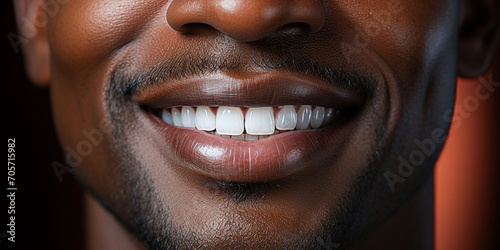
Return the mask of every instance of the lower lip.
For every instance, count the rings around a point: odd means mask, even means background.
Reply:
[[[293,176],[305,171],[312,171],[324,161],[325,157],[338,152],[343,140],[339,140],[344,124],[339,124],[322,129],[293,131],[278,134],[262,139],[254,141],[243,141],[219,136],[195,129],[170,126],[151,113],[146,112],[148,117],[153,123],[162,139],[176,152],[176,156],[181,158],[186,167],[200,175],[221,181],[230,182],[262,182],[273,181]]]

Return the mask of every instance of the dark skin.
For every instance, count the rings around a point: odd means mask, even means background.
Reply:
[[[450,125],[442,114],[453,106],[456,76],[475,77],[488,70],[499,39],[498,1],[344,1],[236,1],[175,0],[169,1],[64,1],[46,24],[37,26],[37,32],[24,47],[28,73],[34,83],[50,86],[54,119],[62,147],[76,149],[88,138],[81,132],[99,129],[104,137],[79,162],[69,159],[68,163],[76,168],[77,177],[88,192],[89,246],[144,248],[164,248],[168,246],[222,248],[249,247],[259,248],[313,247],[373,249],[376,245],[386,249],[404,247],[427,248],[426,235],[433,233],[418,223],[429,222],[429,202],[432,198],[432,170]],[[154,110],[179,105],[206,105],[246,107],[275,106],[287,104],[331,106],[343,110],[342,117],[334,125],[316,130],[294,131],[253,142],[237,142],[201,132],[167,125],[155,116]],[[418,147],[413,141],[433,138],[436,147],[401,178],[401,159],[409,159]],[[44,1],[15,1],[18,19],[35,20],[37,14],[45,13]],[[405,239],[402,243],[390,239],[396,231]],[[404,180],[387,178],[390,171]]]

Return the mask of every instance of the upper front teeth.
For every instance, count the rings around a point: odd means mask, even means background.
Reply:
[[[219,107],[217,112],[216,121],[216,130],[219,134],[224,135],[238,135],[243,134],[244,130],[244,118],[243,113],[241,109],[237,107]]]
[[[325,109],[324,107],[305,105],[300,106],[297,112],[295,107],[290,105],[281,106],[275,117],[275,109],[272,107],[265,107],[247,108],[245,116],[241,107],[236,107],[222,106],[217,108],[216,116],[212,111],[212,108],[206,106],[192,107],[188,106],[178,107],[174,107],[168,110],[163,108],[161,116],[162,120],[170,125],[195,128],[199,130],[210,131],[215,131],[216,134],[230,136],[237,138],[245,132],[249,140],[257,139],[269,135],[276,134],[275,130],[314,129],[326,126],[332,123],[337,112],[332,108]]]
[[[262,107],[258,108],[249,108],[246,114],[245,119],[245,130],[247,134],[256,135],[269,135],[274,133],[275,125],[274,109],[271,107]]]
[[[216,121],[215,116],[211,110],[209,109],[211,108],[204,106],[206,107],[197,107],[197,109],[195,117],[195,124],[197,129],[199,130],[212,131],[216,129]],[[163,113],[167,112],[168,114],[168,111],[163,110]]]

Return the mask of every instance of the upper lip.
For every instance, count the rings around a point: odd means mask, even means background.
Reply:
[[[276,72],[272,72],[246,78],[235,78],[220,74],[183,79],[182,81],[173,81],[140,91],[132,99],[141,106],[145,106],[153,108],[163,108],[177,106],[239,106],[243,107],[262,106],[301,105],[313,105],[341,109],[361,103],[363,96],[350,90],[345,89],[339,84],[327,83],[314,77],[310,77],[297,74],[283,74]]]
[[[337,137],[346,135],[340,132],[344,126],[340,125],[325,129],[300,131],[273,136],[263,140],[248,142],[216,137],[205,132],[170,126],[162,122],[155,116],[145,113],[156,126],[158,135],[157,139],[163,140],[176,152],[175,156],[165,154],[166,157],[181,157],[184,166],[180,169],[186,169],[213,179],[232,182],[263,182],[286,178],[301,172],[314,169],[335,151],[340,152],[342,141]],[[294,105],[313,105],[341,109],[361,106],[365,96],[343,88],[341,84],[327,83],[317,78],[301,74],[285,73],[278,71],[274,71],[247,77],[237,77],[220,74],[213,74],[171,81],[139,90],[131,97],[139,106],[158,109],[176,106],[240,106],[244,107]],[[177,143],[180,141],[188,141],[191,143]]]

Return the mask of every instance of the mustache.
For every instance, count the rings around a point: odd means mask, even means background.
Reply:
[[[181,80],[185,78],[200,76],[221,72],[259,72],[283,70],[292,73],[297,73],[315,77],[341,88],[365,96],[374,96],[377,84],[376,80],[370,76],[364,75],[359,72],[350,72],[343,69],[331,67],[320,62],[308,56],[286,55],[267,57],[255,57],[242,59],[239,55],[225,56],[208,56],[192,55],[187,53],[181,55],[172,57],[156,65],[149,69],[143,69],[133,73],[128,71],[125,63],[117,67],[111,75],[110,86],[114,94],[118,94],[130,100],[137,92],[166,82],[170,80]]]

